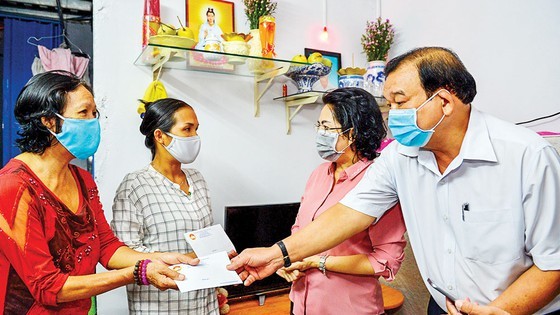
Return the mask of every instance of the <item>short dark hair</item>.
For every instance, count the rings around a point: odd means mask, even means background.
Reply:
[[[380,147],[382,141],[386,136],[386,129],[380,109],[374,97],[364,89],[358,88],[347,87],[336,89],[323,96],[323,103],[330,106],[335,118],[341,125],[341,130],[348,135],[352,129],[354,141],[351,145],[356,152],[359,158],[365,158],[369,160],[375,159],[378,155],[377,151]]]
[[[166,98],[151,102],[144,102],[146,110],[140,127],[140,131],[145,137],[145,146],[151,150],[152,160],[155,158],[156,148],[154,138],[154,132],[157,128],[164,132],[170,132],[171,129],[176,122],[174,116],[175,112],[181,108],[186,107],[192,109],[192,107],[183,101],[171,98]]]
[[[70,92],[76,90],[79,86],[83,86],[93,94],[91,87],[72,73],[60,70],[54,70],[33,76],[22,89],[16,101],[14,111],[15,117],[20,126],[18,133],[19,137],[16,141],[18,148],[23,152],[29,152],[41,154],[52,145],[53,136],[42,122],[41,117],[56,118],[56,132],[60,132],[60,119],[55,115],[62,113],[66,105],[66,95]]]
[[[422,87],[428,96],[432,95],[440,89],[444,88],[457,96],[464,104],[470,104],[476,95],[476,83],[473,77],[467,70],[463,63],[455,53],[449,49],[440,47],[424,47],[414,49],[394,58],[387,63],[385,70],[387,76],[401,65],[410,63],[417,68]]]

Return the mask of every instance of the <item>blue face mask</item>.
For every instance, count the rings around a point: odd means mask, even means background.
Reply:
[[[58,114],[55,114],[64,121],[61,132],[57,134],[51,131],[51,132],[66,149],[75,157],[79,159],[85,159],[92,155],[97,151],[100,141],[100,126],[98,118],[88,119],[80,119],[66,118]]]
[[[434,127],[428,130],[424,130],[418,127],[417,122],[417,111],[419,110],[443,90],[440,90],[435,93],[417,108],[407,109],[389,110],[388,125],[394,138],[402,145],[412,147],[422,147],[427,144],[433,134],[436,127],[442,122],[445,117],[445,114]]]

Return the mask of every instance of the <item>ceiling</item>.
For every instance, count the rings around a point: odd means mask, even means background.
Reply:
[[[13,15],[28,16],[38,18],[59,20],[57,8],[57,0],[0,0],[0,13]],[[65,20],[90,21],[92,17],[92,0],[60,0],[63,14]]]

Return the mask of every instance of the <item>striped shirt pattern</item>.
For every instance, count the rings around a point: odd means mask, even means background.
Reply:
[[[184,233],[210,226],[213,222],[209,192],[205,181],[200,172],[194,169],[182,169],[187,177],[190,196],[181,190],[178,184],[171,181],[149,165],[143,169],[127,174],[117,190],[113,205],[113,219],[111,226],[118,237],[131,248],[141,252],[166,252],[170,251],[184,253],[193,251],[184,238]],[[128,301],[130,314],[219,314],[216,292],[214,288],[192,291],[184,293],[174,290],[161,291],[152,286],[140,286],[133,284],[127,286]]]

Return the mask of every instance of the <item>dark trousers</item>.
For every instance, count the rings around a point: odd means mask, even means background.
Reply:
[[[427,310],[427,315],[436,315],[447,314],[447,311],[442,309],[435,301],[433,298],[433,297],[430,296],[430,297]]]
[[[427,315],[436,315],[447,314],[447,311],[444,310],[439,307],[439,306],[431,296],[428,304]],[[560,315],[560,310],[559,310],[546,314],[549,315]]]

